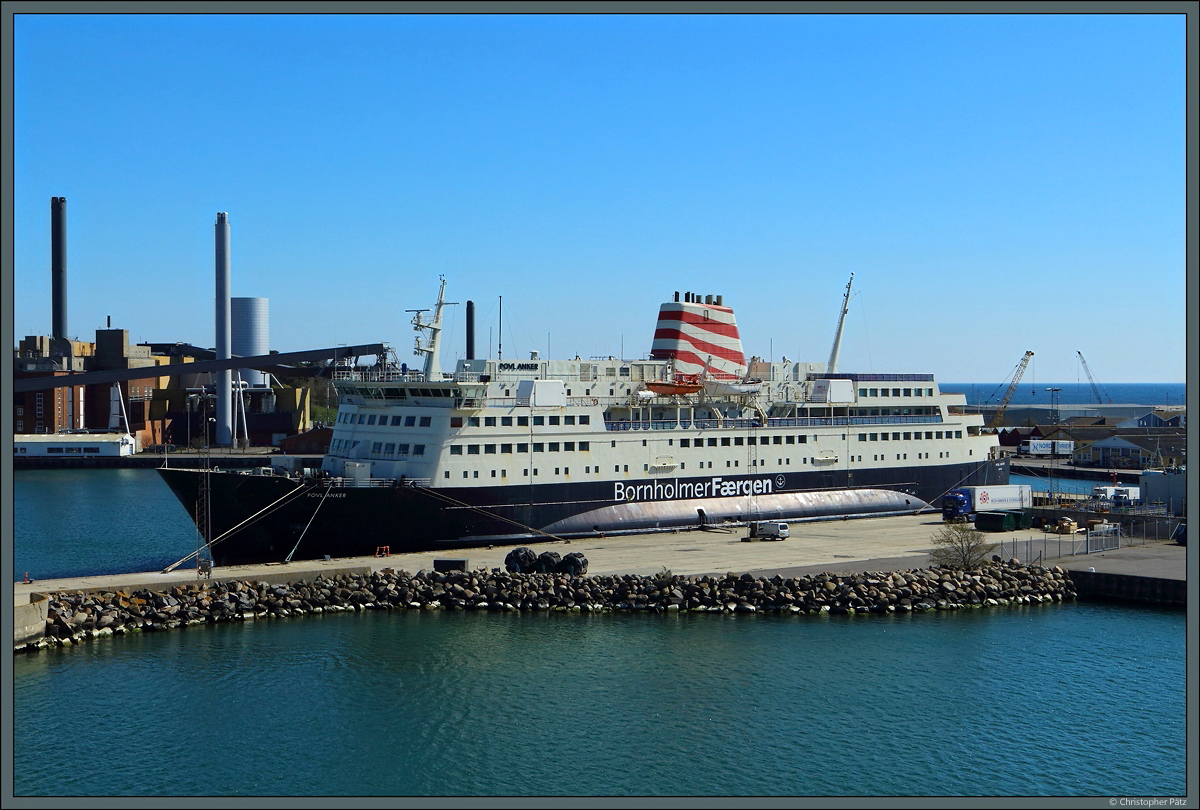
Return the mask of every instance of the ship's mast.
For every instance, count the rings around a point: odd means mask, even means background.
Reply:
[[[827,373],[835,373],[837,369],[837,365],[844,323],[844,319],[848,311],[848,303],[850,299],[850,291],[853,277],[852,273],[847,284],[831,353],[827,366]]]
[[[443,307],[457,302],[444,302],[445,277],[441,277],[438,298],[432,320],[422,319],[422,313],[429,310],[410,310],[414,315],[412,322],[416,331],[429,331],[429,336],[423,340],[421,334],[417,335],[415,342],[415,353],[425,355],[424,376],[425,381],[432,381],[434,372],[439,368],[440,334],[442,327]]]

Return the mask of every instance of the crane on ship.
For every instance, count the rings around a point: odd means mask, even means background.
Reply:
[[[1077,354],[1091,386],[1094,396],[1097,398],[1098,404],[1105,404],[1105,397],[1102,396],[1102,390],[1098,384],[1094,379],[1089,367],[1081,352],[1077,350]],[[1111,403],[1110,397],[1107,402]]]
[[[1013,373],[1012,380],[995,413],[987,425],[987,429],[994,429],[1000,424],[1006,409],[1016,390],[1027,366],[1035,352],[1027,350]]]

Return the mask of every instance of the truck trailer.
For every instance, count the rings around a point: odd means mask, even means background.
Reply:
[[[1021,443],[1019,452],[1021,456],[1042,457],[1071,457],[1074,452],[1074,442],[1063,440],[1042,440],[1026,440]]]
[[[976,513],[987,512],[1018,511],[1032,508],[1032,489],[1030,485],[975,486],[955,488],[942,497],[943,521],[948,522],[974,521]]]

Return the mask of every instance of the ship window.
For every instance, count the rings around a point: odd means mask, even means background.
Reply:
[[[450,455],[462,455],[462,445],[452,445],[450,448]]]
[[[643,439],[642,441],[642,445],[643,447],[647,446],[647,440]]]
[[[865,433],[860,433],[859,432],[857,441],[867,441],[867,434]]]
[[[901,455],[900,454],[896,454],[896,460],[900,460],[901,459]]]
[[[900,439],[901,434],[898,432],[893,432],[891,435],[892,440],[895,441],[899,441]]]
[[[616,375],[616,369],[612,367],[606,368],[606,376],[612,377]]]
[[[932,431],[928,431],[926,432],[925,433],[925,439],[932,439],[933,437],[933,433]]]
[[[560,474],[560,468],[556,467],[555,469],[554,467],[554,474],[556,475]]]
[[[878,440],[879,434],[877,433],[870,433],[869,436],[869,441],[876,441]]]
[[[624,472],[628,472],[628,464],[624,465]]]
[[[403,456],[408,455],[409,451],[409,445],[406,443],[402,443],[398,445],[398,455]],[[421,447],[423,453],[423,446],[418,446]]]
[[[739,437],[734,437],[734,445],[741,446],[744,444],[743,437],[737,436]]]
[[[491,477],[494,478],[496,477],[496,472],[493,468],[493,470],[491,470]]]
[[[525,416],[518,416],[517,419],[517,426],[529,426],[529,417]]]
[[[501,453],[505,453],[510,454],[513,452],[513,445],[510,443],[501,444],[500,449]]]
[[[533,444],[532,448],[534,453],[540,452],[544,452],[544,443],[537,442]]]
[[[797,442],[803,444],[803,443],[807,443],[807,436],[805,435],[798,435],[797,438]]]
[[[612,389],[610,388],[609,396],[613,396],[614,394],[614,389]]]
[[[959,431],[955,431],[955,438],[962,439],[962,434],[960,429]]]
[[[496,444],[484,444],[484,454],[496,454]]]
[[[894,388],[892,389],[891,389],[893,398],[894,397],[900,397],[901,395],[901,389],[899,388]]]
[[[574,425],[577,418],[573,415],[563,416],[563,425]]]
[[[560,443],[556,442],[550,442],[548,446],[548,452],[558,452],[560,448]]]
[[[470,427],[480,427],[480,422],[479,417],[468,417],[467,424]]]
[[[919,388],[915,388],[917,389],[913,389],[913,392],[916,397],[921,397],[923,394],[923,389]]]
[[[553,415],[548,417],[548,425],[560,425],[560,420],[559,416]]]
[[[880,396],[884,397],[888,397],[889,395],[889,389],[883,388],[884,389],[880,389]]]
[[[496,417],[484,417],[484,426],[488,427],[492,427],[496,426]]]
[[[732,466],[731,461],[727,460],[727,468],[731,467]]]
[[[690,439],[681,439],[680,446],[682,448],[686,448],[690,447]]]
[[[462,477],[465,479],[468,478],[468,471],[464,470],[462,473]]]
[[[731,442],[729,437],[722,437],[720,441],[722,446],[730,446]]]
[[[529,452],[529,443],[517,443],[517,453],[525,453]]]
[[[903,390],[903,396],[908,397],[912,396],[912,389],[906,388],[904,389]]]
[[[479,476],[479,472],[480,471],[477,470],[473,471],[473,478],[476,478],[476,480]]]
[[[630,371],[629,367],[621,367],[619,370],[619,376],[626,377],[630,376]]]
[[[540,426],[544,425],[544,416],[532,416],[534,426]]]
[[[942,439],[943,437],[943,432],[941,431],[936,431],[936,438],[938,439]]]
[[[644,471],[648,471],[648,464],[644,464]]]
[[[883,441],[888,441],[889,439],[889,434],[885,432],[880,434],[880,440]]]
[[[419,456],[423,456],[425,451],[425,445],[421,444],[413,445],[413,455]]]
[[[506,470],[502,469],[500,475],[501,473],[501,478],[505,478],[506,476]]]
[[[869,391],[869,392],[868,396],[873,397],[877,397],[878,395],[878,389],[876,388],[871,388],[867,390]]]
[[[376,415],[373,414],[368,416],[367,425],[374,425],[376,422]]]
[[[501,417],[501,426],[512,426],[513,422],[511,415],[505,417]]]
[[[585,441],[578,443],[578,447],[579,451],[589,451],[590,447],[590,442]]]
[[[388,443],[384,445],[384,453],[388,455],[394,454],[395,450],[395,443]]]
[[[373,442],[372,447],[372,453],[377,454],[381,452],[382,446],[382,442]]]
[[[412,416],[405,417],[404,425],[407,427],[411,427],[415,425],[415,418],[416,417]],[[458,417],[458,424],[454,425],[452,422],[452,427],[462,427],[462,421],[461,417]]]
[[[707,442],[707,446],[712,447],[717,446],[717,438],[708,438]]]
[[[863,388],[859,388],[858,391],[858,397],[862,398],[867,396],[867,390],[869,389]]]
[[[615,440],[611,441],[611,447],[615,448],[616,444]]]
[[[402,416],[395,415],[391,417],[390,422],[391,426],[400,426],[402,421]]]
[[[620,465],[614,465],[614,472],[620,472]]]
[[[912,438],[912,434],[910,432],[906,432],[902,435],[904,440],[908,440]]]
[[[795,437],[792,435],[786,435],[785,438],[785,443],[790,445],[795,443]]]
[[[575,442],[563,442],[563,451],[575,451]]]
[[[926,396],[930,396],[931,398],[934,394],[933,393],[933,389],[931,388],[927,388],[926,391]]]
[[[538,469],[537,468],[533,468],[533,476],[537,476],[538,473]]]
[[[590,464],[589,466],[585,466],[585,473],[590,473],[591,471]]]
[[[473,455],[478,455],[480,451],[480,446],[477,444],[471,444],[467,446],[467,453]]]
[[[782,437],[777,435],[773,437],[773,444],[778,445],[782,444]]]
[[[590,425],[590,415],[580,415],[578,419],[580,425]]]
[[[753,446],[756,445],[756,437],[752,436],[751,436],[747,438],[747,445]]]
[[[364,424],[366,419],[366,414],[358,414],[358,417],[357,424]]]
[[[444,472],[444,478],[448,479],[450,477],[450,473],[448,470]]]

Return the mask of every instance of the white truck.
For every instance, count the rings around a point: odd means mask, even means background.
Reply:
[[[946,522],[973,521],[975,513],[990,511],[1017,511],[1032,508],[1032,490],[1031,485],[1016,485],[978,486],[961,487],[950,490],[942,499],[943,520]]]
[[[757,521],[749,523],[749,535],[747,539],[770,540],[782,540],[790,536],[789,524],[785,522],[771,521]]]

